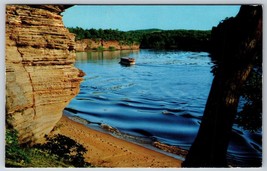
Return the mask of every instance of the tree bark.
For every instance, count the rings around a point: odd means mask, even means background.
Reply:
[[[226,156],[234,119],[237,112],[237,109],[240,96],[240,90],[253,67],[253,64],[256,58],[258,58],[261,53],[262,29],[262,10],[261,6],[242,6],[238,15],[228,28],[231,28],[231,35],[227,35],[221,36],[226,43],[224,47],[219,47],[221,52],[214,53],[217,55],[218,63],[217,69],[215,69],[215,75],[207,102],[198,134],[187,155],[185,160],[182,164],[182,167],[227,167],[227,161]],[[242,29],[246,29],[245,31],[235,30],[235,25]]]

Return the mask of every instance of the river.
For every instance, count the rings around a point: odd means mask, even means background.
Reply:
[[[175,146],[188,150],[193,142],[199,127],[212,81],[213,77],[211,71],[212,63],[208,53],[204,52],[168,51],[141,50],[134,51],[127,51],[82,52],[78,52],[75,66],[84,71],[86,75],[80,87],[80,93],[70,102],[64,113],[84,119],[93,123],[99,123],[106,124],[118,130],[126,135],[129,135],[145,142],[156,141]],[[262,146],[261,141],[262,136],[261,132],[257,133],[251,133],[234,126],[232,138],[228,151],[228,158],[232,166],[245,166],[243,167],[257,166],[261,165]],[[119,64],[120,57],[132,57],[136,59],[136,64],[132,66],[128,67]],[[87,126],[98,128],[92,124]]]

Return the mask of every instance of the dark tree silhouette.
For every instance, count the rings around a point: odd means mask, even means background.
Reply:
[[[228,19],[221,23],[215,28],[213,28],[211,37],[213,46],[212,55],[217,64],[214,69],[214,78],[206,105],[204,113],[198,134],[187,155],[185,160],[182,164],[182,167],[227,167],[226,155],[234,120],[236,116],[238,103],[239,101],[241,88],[244,84],[258,58],[262,58],[262,6],[243,5],[236,17]]]

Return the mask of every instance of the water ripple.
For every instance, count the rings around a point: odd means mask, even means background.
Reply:
[[[80,93],[73,99],[65,110],[68,113],[94,123],[104,124],[108,125],[126,135],[148,138],[152,140],[156,140],[167,144],[189,149],[198,131],[209,91],[213,77],[212,73],[210,73],[211,61],[208,53],[202,52],[162,51],[141,50],[137,52],[131,51],[121,54],[136,58],[136,65],[129,67],[124,67],[118,64],[120,56],[114,57],[108,57],[108,51],[101,59],[89,58],[86,60],[77,60],[75,65],[86,73],[86,76],[80,87]],[[261,159],[262,146],[261,137],[261,133],[248,133],[234,126],[234,128],[228,152],[228,158],[232,165],[248,165],[253,166],[258,164]]]

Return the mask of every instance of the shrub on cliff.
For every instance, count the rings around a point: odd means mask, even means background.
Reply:
[[[72,165],[64,164],[66,163],[60,161],[54,156],[48,153],[37,148],[28,147],[25,143],[23,146],[19,144],[17,131],[11,128],[7,128],[6,131],[6,148],[5,163],[6,167],[73,167]]]
[[[111,46],[109,46],[108,50],[113,51],[117,50],[116,49],[115,47]]]
[[[102,46],[97,46],[99,47],[95,50],[100,51],[104,51],[106,49]]]
[[[29,156],[28,158],[27,154],[24,149],[20,147],[18,140],[18,134],[16,130],[12,129],[7,129],[6,132],[6,145],[5,143],[6,151],[5,155],[6,159],[6,166],[8,167],[12,165],[14,166],[15,165],[20,166],[26,163],[29,163],[30,161]]]
[[[6,128],[6,148],[5,163],[6,167],[65,167],[87,167],[91,165],[84,161],[83,155],[87,150],[81,145],[77,143],[73,140],[67,137],[63,136],[57,136],[53,138],[50,138],[48,142],[44,145],[36,145],[33,147],[31,147],[26,144],[23,145],[19,144],[17,131],[11,128]]]

